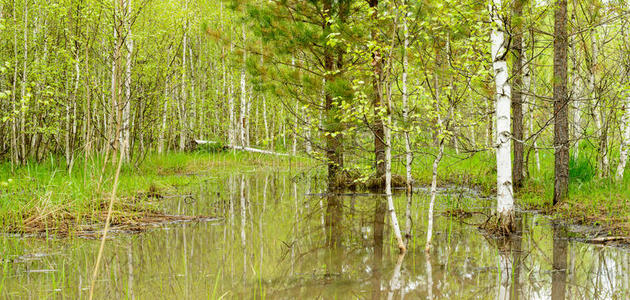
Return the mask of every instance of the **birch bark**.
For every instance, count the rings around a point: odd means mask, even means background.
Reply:
[[[514,205],[512,185],[512,172],[510,144],[511,140],[510,123],[511,89],[508,79],[508,70],[507,63],[505,59],[507,53],[505,35],[505,25],[500,14],[503,5],[501,0],[493,0],[491,10],[493,25],[493,29],[491,35],[491,41],[492,45],[491,50],[496,89],[496,149],[497,171],[497,213],[502,217],[507,217],[513,214]]]

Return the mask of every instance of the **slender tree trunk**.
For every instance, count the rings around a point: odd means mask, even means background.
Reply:
[[[164,152],[165,137],[167,121],[168,109],[168,105],[170,98],[170,77],[168,74],[169,70],[167,69],[165,77],[164,90],[164,102],[162,111],[161,116],[162,116],[161,125],[159,133],[158,144],[158,153],[161,154]],[[170,55],[170,48],[169,53]]]
[[[407,193],[406,212],[405,217],[406,221],[405,236],[408,240],[411,236],[412,220],[411,209],[412,211],[412,177],[411,172],[413,157],[411,149],[410,134],[409,114],[408,91],[407,83],[408,79],[408,59],[409,37],[408,26],[407,22],[408,14],[405,9],[405,13],[403,17],[403,47],[402,80],[402,89],[403,121],[405,125],[404,135],[405,143],[405,165],[406,173]]]
[[[388,209],[390,214],[391,224],[395,237],[397,241],[399,250],[401,254],[406,253],[406,247],[404,242],[402,236],[393,200],[392,191],[392,152],[391,154],[392,146],[391,130],[392,126],[392,99],[391,84],[387,79],[387,98],[385,119],[386,123],[384,127],[385,147],[385,162],[386,166],[385,181],[385,192],[387,196]]]
[[[616,173],[616,180],[621,181],[624,175],[624,171],[627,163],[628,155],[630,151],[630,89],[626,89],[626,99],[624,103],[622,108],[623,112],[621,123],[622,133],[622,137],[620,149],[620,161]]]
[[[247,146],[246,136],[247,118],[247,98],[246,75],[246,51],[243,51],[243,59],[241,68],[240,89],[241,87],[240,104],[240,120],[239,124],[240,140],[240,146]],[[245,24],[242,27],[242,35],[243,43],[246,43]]]
[[[324,93],[324,107],[325,129],[326,153],[328,173],[328,185],[329,191],[338,189],[337,180],[339,175],[344,166],[343,156],[342,135],[338,109],[333,101],[333,96],[330,90],[323,87]],[[329,45],[324,45],[324,69],[325,73],[324,80],[324,85],[331,84],[334,80],[334,76],[332,72],[334,69],[334,62],[333,51]],[[323,12],[330,12],[332,8],[332,0],[323,0]],[[323,32],[328,32],[332,24],[329,20],[323,23]]]
[[[529,92],[532,96],[532,102],[530,108],[529,114],[530,114],[528,122],[529,122],[529,126],[530,134],[534,134],[534,127],[535,113],[537,98],[536,91],[535,62],[534,64],[535,58],[536,41],[534,31],[533,27],[530,31],[531,46],[532,56],[530,66],[528,69],[529,70],[531,83],[528,88]],[[535,154],[535,158],[537,170],[539,173],[541,169],[540,162],[540,157],[537,140],[537,137],[534,137],[532,144]]]
[[[598,66],[598,60],[599,52],[597,39],[595,29],[590,30],[590,39],[592,51],[591,58],[590,75],[589,86],[591,94],[592,108],[592,112],[595,119],[596,131],[598,135],[598,164],[597,169],[599,177],[602,178],[607,177],[609,172],[609,165],[607,144],[607,124],[605,114],[605,106],[603,102],[604,100],[600,97],[596,83],[596,73]]]
[[[508,70],[507,63],[505,59],[506,54],[505,26],[499,13],[502,8],[502,0],[493,0],[492,13],[492,18],[494,25],[491,36],[492,48],[492,58],[496,92],[496,148],[497,170],[497,211],[502,221],[505,228],[512,228],[514,204],[512,185],[511,158],[510,143],[511,139],[510,124],[511,89],[508,79]]]
[[[383,64],[381,54],[379,50],[375,50],[372,55],[373,97],[373,104],[375,116],[375,120],[373,125],[375,160],[375,165],[376,171],[375,175],[377,179],[381,178],[385,173],[385,149],[384,132],[385,130],[382,118],[380,117],[383,107],[383,103],[382,99],[383,95]],[[369,0],[369,6],[373,11],[372,16],[373,26],[377,26],[376,22],[378,22],[379,18],[378,8],[379,0]],[[371,33],[371,38],[375,40],[377,39],[378,31],[373,29]]]
[[[570,47],[572,55],[572,67],[571,72],[573,87],[571,95],[571,100],[574,104],[573,117],[573,140],[575,146],[572,153],[573,159],[577,159],[579,156],[580,146],[579,146],[582,134],[582,123],[581,119],[582,117],[581,113],[582,107],[582,82],[579,75],[579,63],[580,61],[578,52],[575,46],[576,42],[574,37],[571,37]],[[572,19],[576,19],[574,15]]]
[[[616,180],[620,181],[623,179],[625,167],[626,167],[628,156],[630,152],[630,86],[627,86],[625,91],[626,95],[625,94],[626,99],[622,107],[623,113],[621,121],[622,136],[620,148],[620,155],[619,164],[617,168],[616,175]],[[627,49],[625,54],[626,62],[625,69],[626,83],[627,81],[627,76],[630,76],[630,54]],[[624,36],[624,43],[626,47],[630,44],[630,38],[628,38],[626,28],[627,24],[626,26],[622,27],[622,36]]]
[[[431,250],[432,244],[432,237],[434,218],[434,210],[435,202],[437,194],[437,182],[438,170],[439,164],[443,156],[444,150],[444,138],[440,138],[439,143],[438,153],[433,162],[432,168],[432,172],[431,195],[430,199],[428,215],[427,236],[427,240],[425,246],[425,250],[427,253]],[[442,122],[438,112],[438,123],[440,135],[442,135]]]
[[[185,5],[186,22],[184,26],[184,31],[182,45],[182,51],[181,55],[182,59],[181,66],[181,92],[179,110],[180,114],[180,118],[179,123],[180,131],[179,150],[184,151],[186,147],[187,135],[189,130],[188,125],[188,93],[187,66],[187,60],[188,38],[188,0],[186,0]]]
[[[131,26],[132,0],[126,0],[125,19],[124,21],[127,28],[125,41],[127,50],[126,55],[126,65],[124,85],[125,85],[125,101],[123,105],[122,126],[121,135],[120,137],[121,149],[124,153],[123,157],[127,162],[130,158],[130,135],[131,91],[132,58],[134,43],[133,43]]]
[[[553,203],[554,205],[566,199],[568,194],[569,172],[569,162],[568,109],[567,80],[567,67],[568,36],[566,27],[567,21],[567,0],[557,0],[554,15],[554,79],[553,83],[554,99],[554,113],[555,117],[554,128],[555,170],[555,178]]]
[[[521,63],[523,77],[522,96],[522,101],[524,104],[523,114],[528,113],[532,110],[534,106],[533,103],[530,103],[530,96],[532,93],[532,75],[530,66],[530,62],[528,62],[528,58],[527,51],[528,49],[526,40],[523,37],[522,42],[522,65]],[[528,136],[533,134],[533,121],[530,114],[527,127],[528,132],[522,136]],[[523,178],[529,174],[529,168],[528,164],[523,164]],[[526,161],[529,162],[529,157]],[[532,100],[535,97],[531,97]]]
[[[523,0],[515,0],[514,3],[512,19],[512,27],[514,31],[512,34],[512,51],[514,54],[514,62],[512,72],[513,88],[514,86],[511,105],[512,111],[513,161],[512,176],[513,186],[516,190],[522,186],[523,174],[524,147],[523,142],[523,103],[522,99],[523,79],[523,72],[522,68],[523,64],[523,51],[522,47],[523,35],[522,27],[521,23],[523,18],[522,14],[523,10]]]

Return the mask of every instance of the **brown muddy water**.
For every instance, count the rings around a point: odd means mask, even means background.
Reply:
[[[413,196],[413,230],[407,255],[399,256],[389,225],[384,198],[373,195],[346,195],[334,197],[322,195],[322,183],[278,172],[253,172],[242,174],[199,178],[177,192],[192,196],[168,197],[162,200],[165,211],[173,214],[212,215],[221,218],[213,221],[164,225],[141,234],[117,234],[108,240],[95,295],[99,299],[429,299],[628,299],[630,288],[628,249],[582,243],[567,232],[567,228],[552,224],[548,218],[531,213],[522,213],[522,235],[506,242],[485,237],[475,224],[485,220],[484,213],[491,213],[493,200],[479,198],[473,191],[455,188],[442,190],[438,200],[433,252],[425,256],[424,247],[428,195],[421,188]],[[21,238],[4,236],[0,238],[2,254],[0,288],[0,297],[8,299],[87,298],[90,278],[100,241],[80,238],[62,239]],[[406,196],[398,193],[395,197],[399,219],[403,228]],[[456,218],[444,216],[443,212],[454,209],[480,212],[470,216],[461,214]]]

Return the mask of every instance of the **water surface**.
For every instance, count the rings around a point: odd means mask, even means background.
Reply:
[[[221,217],[217,221],[167,225],[136,235],[117,234],[108,240],[95,294],[100,299],[286,299],[416,299],[437,298],[464,299],[629,299],[628,249],[585,244],[570,238],[563,226],[554,225],[545,217],[533,214],[523,214],[519,221],[522,225],[522,235],[509,240],[497,240],[485,237],[473,224],[483,221],[484,215],[477,214],[462,221],[441,215],[446,210],[453,207],[486,213],[492,210],[492,199],[482,199],[466,189],[444,190],[438,200],[433,252],[425,256],[424,246],[428,196],[420,189],[413,197],[413,230],[407,255],[399,256],[389,225],[384,198],[378,195],[334,196],[322,195],[322,183],[295,174],[272,172],[251,172],[189,178],[190,183],[176,191],[183,196],[166,197],[161,204],[172,214],[207,215]],[[50,239],[5,237],[1,238],[3,276],[0,280],[0,297],[15,299],[65,298],[78,299],[87,297],[92,269],[100,241],[84,239]],[[403,229],[406,194],[394,196]]]

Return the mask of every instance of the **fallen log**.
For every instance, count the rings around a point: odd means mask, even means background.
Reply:
[[[250,152],[265,154],[280,156],[289,156],[289,154],[284,153],[280,153],[271,151],[254,148],[249,147],[237,146],[228,146],[228,148],[231,148],[235,150],[238,150]]]
[[[276,152],[272,151],[259,149],[255,148],[239,146],[230,146],[228,145],[224,148],[249,152],[265,154],[280,156],[289,156],[289,154]],[[194,141],[197,145],[208,144],[217,144],[219,143],[215,141],[195,140]]]

